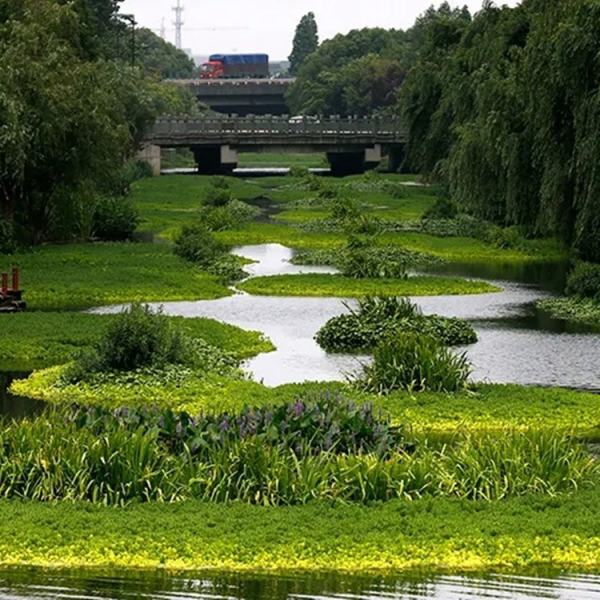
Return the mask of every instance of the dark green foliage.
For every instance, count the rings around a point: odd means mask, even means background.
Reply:
[[[458,209],[455,203],[451,199],[444,197],[440,197],[433,206],[426,210],[422,217],[422,220],[452,220],[456,218],[458,214]]]
[[[183,226],[182,230],[175,240],[175,246],[174,251],[176,255],[190,262],[206,267],[211,265],[216,259],[221,257],[226,252],[226,247],[215,239],[205,225],[201,224]]]
[[[409,299],[390,297],[366,298],[359,300],[356,310],[347,306],[349,313],[331,319],[320,329],[315,338],[318,344],[328,352],[343,353],[369,352],[384,340],[403,336],[408,334],[419,333],[433,337],[448,346],[464,345],[477,342],[477,336],[472,326],[464,320],[433,315],[425,316]]]
[[[454,392],[464,389],[467,385],[471,369],[465,355],[457,355],[436,339],[419,333],[406,333],[408,334],[387,339],[375,349],[372,364],[365,365],[362,374],[354,381],[360,389],[371,392],[386,395],[396,390],[450,392]]]
[[[521,226],[527,236],[554,234],[575,246],[584,260],[600,260],[600,208],[600,175],[589,166],[597,163],[600,152],[600,104],[598,59],[600,42],[595,33],[600,25],[600,11],[594,0],[559,0],[551,4],[530,0],[511,8],[487,3],[472,21],[460,19],[460,15],[438,14],[422,24],[423,41],[401,94],[401,106],[411,134],[407,157],[412,168],[442,180],[461,207],[477,217],[501,226]],[[493,244],[511,248],[517,241],[517,234],[492,232]]]
[[[346,35],[338,35],[322,44],[319,49],[307,58],[298,73],[298,78],[287,96],[290,107],[295,114],[308,114],[371,115],[375,110],[389,108],[396,103],[396,92],[404,78],[406,70],[401,60],[407,38],[405,32],[380,29],[353,30]]]
[[[246,407],[236,414],[225,413],[192,415],[168,410],[148,409],[144,410],[126,409],[111,412],[101,408],[75,409],[73,417],[79,425],[100,432],[115,425],[134,431],[141,426],[158,430],[159,437],[172,451],[181,452],[186,448],[198,457],[205,456],[213,449],[253,437],[264,444],[280,446],[300,454],[306,450],[310,453],[331,452],[338,454],[364,452],[374,452],[383,454],[399,446],[402,441],[400,432],[392,429],[390,420],[370,404],[357,404],[335,394],[314,394],[306,393],[291,403],[255,408]]]
[[[0,254],[11,254],[16,251],[16,246],[12,224],[4,220],[0,219]]]
[[[95,371],[131,371],[141,368],[155,366],[160,367],[169,364],[182,364],[187,361],[189,348],[183,335],[171,325],[168,318],[159,312],[155,312],[148,306],[133,304],[110,323],[104,335],[96,345],[92,361],[96,366]]]
[[[578,262],[570,274],[567,282],[566,293],[584,298],[590,298],[600,300],[600,265],[583,262]]]
[[[196,69],[194,61],[183,51],[178,49],[172,44],[164,40],[149,29],[141,28],[136,30],[136,66],[141,67],[146,74],[163,79],[185,79],[193,77]]]
[[[237,228],[250,221],[260,214],[260,209],[252,206],[246,203],[235,199],[231,199],[226,204],[217,206],[208,206],[202,209],[200,215],[201,223],[207,227],[210,231],[222,231]]]
[[[140,219],[138,212],[132,201],[128,198],[122,197],[103,197],[99,199],[95,209],[93,220],[93,235],[101,240],[114,241],[119,241],[126,240],[131,238],[139,223]]]
[[[230,254],[222,254],[206,267],[207,272],[218,277],[221,282],[225,285],[227,285],[238,282],[249,276],[244,270],[240,262],[239,258]]]
[[[302,65],[308,56],[317,50],[319,43],[317,23],[313,12],[310,12],[302,17],[298,25],[294,36],[292,53],[289,57],[290,65],[290,74],[296,76]]]

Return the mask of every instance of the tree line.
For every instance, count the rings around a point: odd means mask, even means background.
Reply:
[[[0,0],[0,238],[16,237],[26,243],[38,243],[46,240],[85,237],[99,198],[121,194],[126,185],[123,181],[124,164],[135,155],[144,132],[158,114],[165,112],[187,112],[197,110],[195,100],[176,88],[160,83],[160,65],[192,69],[175,50],[156,43],[154,34],[143,32],[138,42],[137,66],[131,66],[131,26],[119,16],[117,0]]]
[[[402,117],[411,133],[405,167],[443,183],[456,201],[474,215],[504,226],[520,225],[526,235],[558,235],[578,250],[583,259],[600,261],[600,127],[600,5],[593,0],[524,0],[517,8],[500,7],[487,0],[474,16],[466,9],[453,9],[446,3],[428,10],[409,31],[358,30],[325,42],[303,62],[289,99],[295,113],[362,115],[385,112]]]

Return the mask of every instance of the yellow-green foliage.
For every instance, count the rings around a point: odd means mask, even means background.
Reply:
[[[482,281],[438,277],[416,276],[405,279],[357,279],[339,275],[306,274],[302,275],[285,275],[253,278],[241,284],[239,288],[251,294],[275,296],[333,297],[354,298],[366,296],[420,296],[473,294],[497,292],[499,288]]]
[[[157,504],[133,505],[124,509],[81,504],[0,503],[0,564],[54,567],[128,567],[182,570],[285,571],[393,572],[420,569],[431,571],[513,569],[534,566],[582,570],[600,568],[600,490],[596,489],[556,498],[531,496],[491,503],[439,498],[411,502],[395,501],[373,506],[351,506],[319,504],[297,507],[263,507],[235,504],[224,506],[191,501],[173,505]]]

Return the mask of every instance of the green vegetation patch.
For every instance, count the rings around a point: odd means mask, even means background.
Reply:
[[[70,361],[83,350],[87,350],[98,341],[110,322],[116,317],[112,315],[97,315],[81,313],[53,313],[30,312],[8,315],[0,315],[0,370],[9,371],[26,371],[64,364]],[[209,319],[168,317],[177,328],[193,338],[200,338],[242,360],[273,349],[272,344],[259,333],[244,330]]]
[[[217,277],[206,273],[174,256],[169,245],[141,243],[102,243],[98,244],[75,244],[60,246],[44,246],[27,253],[10,257],[11,262],[20,266],[22,270],[22,282],[30,309],[51,311],[74,310],[106,305],[134,302],[147,302],[213,299],[231,295],[230,291],[220,283]]]
[[[417,276],[406,279],[355,279],[339,275],[305,274],[303,275],[287,275],[253,278],[241,284],[239,288],[251,294],[267,296],[333,297],[356,298],[367,295],[376,296],[422,296],[476,294],[498,292],[499,288],[485,282],[452,278]]]
[[[548,312],[552,317],[573,322],[586,324],[600,326],[600,304],[597,300],[574,297],[572,298],[561,298],[541,301],[537,303],[538,308]]]
[[[291,571],[392,572],[420,569],[431,571],[513,569],[527,567],[550,567],[576,570],[600,568],[600,492],[597,488],[568,496],[515,498],[493,503],[439,498],[411,502],[397,501],[371,506],[315,504],[298,507],[264,507],[236,504],[224,506],[193,501],[169,505],[154,503],[121,508],[79,503],[48,504],[7,501],[0,502],[0,563],[7,566],[156,568],[172,570]]]

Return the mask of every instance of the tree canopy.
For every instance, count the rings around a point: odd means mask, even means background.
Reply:
[[[78,234],[77,228],[84,226],[94,205],[93,199],[107,190],[128,157],[134,155],[145,131],[158,113],[193,109],[179,92],[145,77],[140,69],[134,69],[121,60],[111,60],[101,49],[110,46],[108,41],[119,28],[115,2],[92,0],[69,3],[50,0],[0,1],[0,218],[12,225],[22,240],[34,243],[53,238],[65,239]]]
[[[296,75],[308,56],[317,50],[319,43],[317,23],[313,12],[310,12],[302,17],[296,29],[293,45],[292,53],[289,57],[290,65],[290,74]]]

